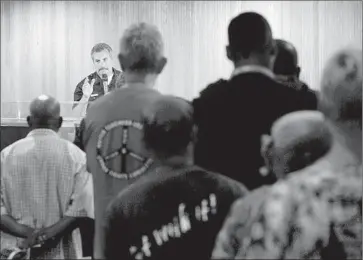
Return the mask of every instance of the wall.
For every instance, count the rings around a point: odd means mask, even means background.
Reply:
[[[1,1],[1,101],[28,101],[42,93],[53,95],[61,101],[72,101],[74,89],[77,83],[94,70],[89,54],[94,43],[103,42],[109,43],[118,54],[118,43],[124,29],[132,23],[142,21],[153,23],[159,27],[165,39],[166,53],[168,64],[158,82],[157,88],[165,93],[174,94],[189,98],[193,97],[209,83],[222,77],[227,78],[231,74],[232,66],[225,56],[225,46],[227,42],[227,27],[231,18],[243,11],[256,11],[264,15],[270,23],[275,36],[291,41],[295,44],[300,54],[300,63],[302,67],[302,78],[310,84],[312,88],[318,89],[322,67],[329,55],[340,47],[350,44],[362,47],[362,3],[358,1],[337,2],[325,1],[267,2],[225,1],[150,1],[146,2],[132,1],[119,2],[115,1]],[[119,68],[117,60],[114,67]]]

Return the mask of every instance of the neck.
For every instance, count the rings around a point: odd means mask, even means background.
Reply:
[[[192,157],[188,156],[179,155],[175,156],[174,156],[166,158],[158,158],[155,160],[155,164],[159,166],[165,166],[173,168],[181,168],[193,166],[194,164]]]
[[[298,77],[295,75],[280,75],[282,74],[278,75],[276,73],[276,79],[286,81],[290,80],[297,81],[298,81]]]
[[[327,123],[332,127],[330,127],[334,137],[334,141],[333,146],[329,154],[332,163],[340,165],[345,164],[355,164],[362,165],[362,131],[359,129],[348,129],[342,126],[334,126],[330,123]]]
[[[269,65],[261,58],[255,55],[253,55],[246,59],[243,59],[243,58],[239,60],[234,62],[234,67],[237,68],[245,66],[250,66],[252,65],[266,67],[264,68],[270,69]]]
[[[157,78],[157,74],[144,73],[132,72],[124,72],[124,77],[126,85],[137,85],[139,84],[147,86],[145,87],[153,88],[155,84]]]
[[[42,126],[44,125],[33,125],[29,128],[32,130],[41,129],[47,129],[52,130],[56,132],[60,131],[59,130],[59,128],[52,126],[46,125]]]

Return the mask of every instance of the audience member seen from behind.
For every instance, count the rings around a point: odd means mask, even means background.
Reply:
[[[290,42],[280,39],[276,39],[275,41],[277,52],[273,67],[273,71],[275,74],[278,81],[298,90],[310,93],[311,102],[317,103],[317,100],[315,92],[311,90],[305,82],[301,81],[300,77],[301,69],[298,64],[298,54],[296,49],[294,45]],[[305,94],[308,96],[309,98],[309,94]]]
[[[1,153],[1,236],[2,248],[18,246],[30,247],[39,242],[42,247],[32,250],[31,259],[74,259],[82,257],[81,237],[78,229],[73,230],[77,217],[85,217],[86,213],[78,199],[90,176],[86,169],[86,156],[81,150],[70,142],[60,137],[57,133],[62,123],[62,118],[60,114],[60,103],[51,97],[42,95],[32,101],[30,105],[30,115],[27,119],[31,131],[27,136],[4,149]]]
[[[251,231],[246,238],[242,251],[245,258],[293,259],[309,258],[320,259],[362,259],[362,253],[362,50],[344,49],[334,55],[329,61],[324,71],[319,100],[319,107],[331,129],[334,141],[332,148],[326,156],[316,162],[312,166],[295,173],[288,179],[272,186],[265,204],[261,208],[261,212],[258,218],[250,226]],[[344,251],[338,255],[338,249],[343,246]],[[269,245],[264,248],[260,245]]]
[[[115,91],[92,103],[84,120],[83,142],[87,157],[87,165],[93,175],[95,196],[95,232],[94,255],[95,259],[103,259],[103,246],[104,240],[102,230],[105,210],[110,201],[122,190],[130,185],[152,167],[152,161],[148,156],[141,139],[141,132],[142,126],[140,119],[143,109],[155,100],[161,94],[153,88],[159,75],[167,62],[164,56],[164,45],[161,33],[156,27],[145,23],[140,23],[131,26],[125,30],[120,42],[120,50],[119,59],[125,81],[124,87]]]
[[[230,22],[228,29],[229,44],[226,49],[228,58],[233,62],[235,68],[229,80],[220,80],[210,85],[202,91],[199,97],[193,101],[196,123],[199,128],[195,154],[196,164],[213,171],[219,172],[241,182],[251,189],[276,181],[259,175],[259,168],[263,166],[263,160],[259,151],[261,135],[268,134],[270,127],[276,119],[289,112],[300,110],[316,110],[316,103],[306,102],[305,94],[287,86],[277,82],[273,73],[272,68],[276,52],[271,29],[266,19],[257,13],[247,12],[239,15]]]
[[[194,165],[193,151],[195,136],[195,129],[192,119],[193,115],[191,105],[182,99],[165,95],[146,109],[142,121],[144,126],[143,139],[157,167],[148,173],[119,195],[111,204],[108,211],[105,254],[107,259],[204,259],[210,259],[211,254],[216,236],[222,225],[231,205],[234,201],[247,193],[246,188],[237,182],[224,176],[207,171]]]
[[[290,113],[280,118],[273,125],[271,131],[271,136],[264,136],[262,143],[261,153],[265,160],[267,171],[271,174],[275,174],[278,179],[283,179],[293,174],[293,172],[306,168],[327,154],[331,148],[332,144],[332,136],[322,114],[316,111],[300,111]],[[259,209],[267,198],[268,192],[270,186],[264,186],[253,191],[247,196],[236,201],[232,207],[231,212],[217,238],[212,258],[217,259],[237,259],[241,258],[240,252],[242,252],[244,237],[247,232],[246,228],[257,216]]]

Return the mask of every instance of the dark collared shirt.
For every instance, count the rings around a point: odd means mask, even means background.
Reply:
[[[93,101],[102,96],[105,94],[104,91],[103,87],[102,80],[99,75],[95,72],[87,76],[90,83],[92,79],[96,79],[93,87],[93,91],[88,101]],[[113,68],[113,74],[114,74],[111,81],[109,85],[109,91],[111,91],[124,85],[124,80],[122,72],[117,70]],[[83,95],[82,87],[84,83],[85,79],[82,80],[82,81],[78,83],[75,89],[74,94],[74,101],[80,101]],[[73,108],[76,106],[74,103]]]

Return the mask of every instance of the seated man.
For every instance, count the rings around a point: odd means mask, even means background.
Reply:
[[[105,255],[107,259],[155,259],[210,259],[216,235],[220,229],[232,203],[237,199],[245,195],[247,191],[242,184],[219,174],[209,172],[194,165],[193,158],[194,139],[196,134],[192,119],[192,108],[190,104],[180,98],[166,96],[161,98],[146,109],[142,121],[144,125],[143,140],[157,167],[148,173],[118,195],[109,206],[107,214],[106,227]]]
[[[301,111],[291,113],[284,116],[277,120],[273,125],[271,131],[271,136],[264,137],[261,151],[266,163],[266,167],[269,172],[275,174],[278,179],[284,178],[290,173],[305,168],[324,156],[330,149],[332,145],[332,136],[327,126],[321,113],[313,111]],[[212,258],[218,259],[225,258],[231,259],[240,258],[238,251],[242,245],[244,230],[248,223],[254,219],[268,193],[269,186],[264,186],[252,192],[247,196],[235,202],[232,208],[232,213],[225,223],[217,238]]]

